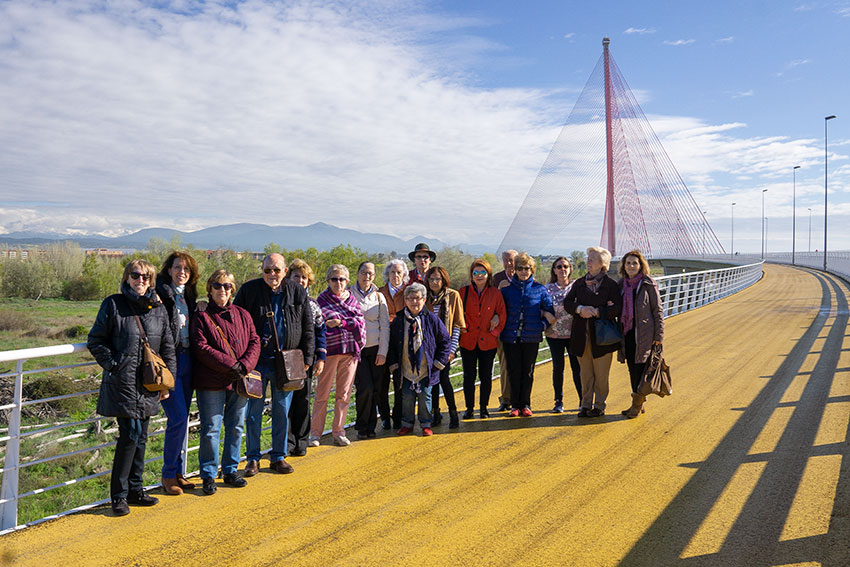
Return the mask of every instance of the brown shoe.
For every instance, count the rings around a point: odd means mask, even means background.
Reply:
[[[196,485],[186,479],[179,473],[176,478],[177,481],[182,490],[186,491],[187,490],[193,490]]]
[[[270,469],[278,473],[284,474],[288,474],[294,472],[294,468],[283,460],[278,461],[270,463]]]
[[[162,477],[161,482],[164,492],[169,495],[182,495],[183,491],[178,482],[176,478],[166,478]]]
[[[248,460],[244,469],[243,474],[244,477],[251,477],[255,475],[259,472],[259,466],[258,461],[254,460]]]

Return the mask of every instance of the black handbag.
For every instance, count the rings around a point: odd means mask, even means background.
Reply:
[[[606,318],[606,311],[604,307],[600,307],[600,318],[594,321],[595,342],[597,346],[607,346],[620,344],[623,340],[623,336],[618,323]]]
[[[303,352],[299,349],[281,350],[272,307],[269,304],[266,314],[273,338],[273,353],[275,364],[276,378],[275,385],[279,390],[288,391],[295,391],[303,389],[306,385],[307,375],[304,361]]]

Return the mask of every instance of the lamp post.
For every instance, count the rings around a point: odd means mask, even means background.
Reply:
[[[808,207],[809,214],[808,235],[808,252],[811,253],[811,229],[812,209]]]
[[[792,202],[792,265],[796,264],[795,263],[795,254],[796,232],[795,224],[796,216],[796,170],[800,168],[800,166],[794,166],[792,172],[793,170],[793,179]]]
[[[765,248],[765,222],[764,218],[765,200],[764,194],[769,190],[764,188],[762,191],[762,225],[761,229],[762,233],[761,259],[764,260]]]
[[[734,260],[734,206],[737,204],[734,202],[732,202],[731,207],[731,240],[730,257]]]
[[[825,143],[825,180],[824,184],[825,188],[824,205],[824,239],[823,262],[823,268],[825,272],[827,269],[827,221],[828,217],[827,210],[827,199],[828,177],[828,121],[837,117],[835,115],[825,116],[825,137],[824,135]]]
[[[764,219],[765,225],[765,254],[768,253],[767,246],[766,241],[767,243],[767,237],[769,230],[769,218],[765,217]]]

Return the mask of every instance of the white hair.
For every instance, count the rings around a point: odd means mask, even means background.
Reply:
[[[388,282],[389,273],[392,267],[397,265],[402,267],[403,273],[403,283],[406,284],[409,282],[409,269],[404,261],[400,259],[393,259],[386,263],[383,273],[384,282]]]

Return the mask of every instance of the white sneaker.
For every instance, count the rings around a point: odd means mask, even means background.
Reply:
[[[320,445],[320,438],[317,436],[312,436],[312,435],[308,437],[308,446],[311,447],[319,447]]]
[[[337,437],[334,437],[334,444],[342,447],[350,445],[350,441],[345,435],[341,435]]]

